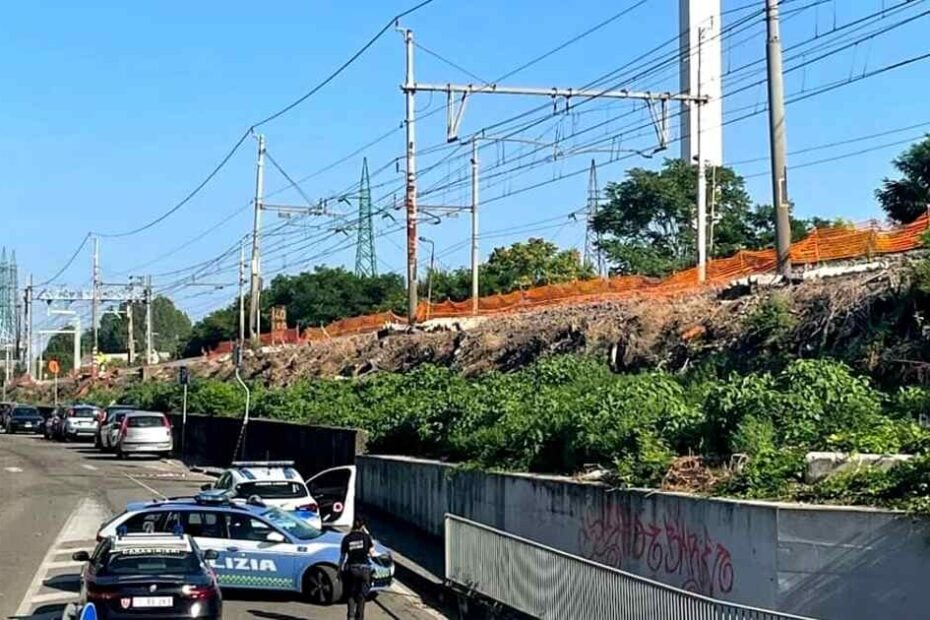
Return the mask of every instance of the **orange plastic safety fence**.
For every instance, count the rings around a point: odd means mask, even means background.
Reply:
[[[546,306],[638,296],[657,298],[697,291],[703,287],[724,285],[738,278],[774,271],[777,260],[773,249],[754,251],[740,251],[729,257],[708,261],[705,285],[699,284],[696,267],[681,271],[662,279],[639,276],[625,276],[547,285],[520,291],[483,297],[478,300],[478,316],[488,316]],[[884,230],[871,223],[867,225],[816,229],[806,237],[790,246],[792,264],[807,265],[830,261],[868,258],[879,255],[909,251],[921,247],[921,236],[928,230],[928,216],[924,215],[911,223],[900,227]],[[263,344],[293,343],[320,340],[348,335],[374,332],[391,323],[405,323],[406,319],[390,312],[343,319],[318,328],[306,328],[301,335],[294,329],[262,335]],[[447,300],[429,305],[424,301],[418,306],[417,320],[473,316],[472,300],[458,301]],[[212,353],[226,353],[232,350],[232,343],[223,342]]]

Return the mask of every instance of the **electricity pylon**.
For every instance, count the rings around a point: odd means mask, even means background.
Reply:
[[[355,270],[357,276],[373,277],[377,275],[376,257],[374,244],[373,223],[370,184],[367,162],[367,158],[364,158],[359,191],[358,228]]]
[[[588,199],[586,211],[586,228],[583,264],[590,265],[599,277],[604,277],[606,273],[606,266],[602,250],[600,246],[600,234],[594,230],[594,219],[597,213],[599,202],[599,191],[596,172],[596,162],[592,160],[589,174],[588,193]]]

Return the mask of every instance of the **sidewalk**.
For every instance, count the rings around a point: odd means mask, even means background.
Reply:
[[[424,601],[448,614],[455,609],[455,600],[448,596],[444,584],[444,546],[442,540],[369,506],[360,506],[359,510],[365,517],[373,537],[390,549],[395,560],[397,578],[423,597]]]

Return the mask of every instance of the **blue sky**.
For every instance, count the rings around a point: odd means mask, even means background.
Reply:
[[[107,234],[134,228],[163,213],[197,185],[249,125],[290,102],[330,72],[411,1],[275,2],[258,7],[252,2],[143,2],[36,0],[8,5],[0,27],[1,157],[5,164],[0,196],[7,223],[0,244],[16,250],[22,271],[43,280],[61,268],[88,230]],[[358,155],[301,185],[310,199],[336,195],[357,185],[363,153],[369,160],[377,206],[400,219],[389,203],[403,181],[392,161],[403,153],[402,40],[390,31],[338,79],[293,111],[263,127],[269,152],[293,179],[323,168],[394,128],[398,130]],[[254,191],[255,141],[249,138],[215,179],[183,209],[143,234],[101,241],[103,276],[112,281],[127,271],[150,273],[196,317],[230,300],[234,290],[172,287],[187,267],[211,259],[234,245],[252,226],[247,205]],[[635,1],[476,0],[468,2],[437,1],[405,20],[419,43],[486,80],[492,80],[621,10]],[[788,106],[788,152],[930,121],[930,61],[922,61]],[[549,236],[565,247],[582,243],[583,225],[565,215],[584,205],[588,175],[581,174],[509,197],[504,194],[588,167],[591,154],[536,166],[520,176],[501,175],[482,185],[482,251],[534,235]],[[676,35],[678,0],[648,0],[624,17],[507,80],[516,85],[580,87]],[[790,190],[798,214],[861,220],[881,216],[872,195],[902,144],[790,172]],[[822,84],[849,79],[928,51],[925,17],[788,75],[786,93],[809,93]],[[354,265],[354,249],[335,217],[290,223],[268,216],[267,272],[291,272],[321,263]],[[648,148],[654,138],[640,129],[647,113],[630,102],[596,102],[565,115],[551,116],[520,137],[579,143],[571,135],[601,123],[583,135],[607,143],[624,129],[623,148]],[[422,177],[421,190],[443,178],[466,181],[467,149],[444,146],[445,98],[423,94],[416,99],[420,116],[439,110],[418,124],[421,170],[451,152],[453,158]],[[883,0],[825,0],[805,10],[788,13],[782,29],[786,48],[819,35],[825,43],[830,29],[879,10]],[[766,115],[762,113],[724,128],[725,160],[739,162],[767,157]],[[468,103],[462,135],[538,106],[539,100],[479,96]],[[468,219],[464,216],[421,228],[434,241],[443,267],[467,264]],[[724,43],[724,70],[764,57],[764,27],[759,17]],[[378,217],[377,250],[381,272],[403,268],[403,234],[389,218]],[[789,157],[791,166],[917,137],[930,126]],[[417,79],[424,82],[475,81],[418,49]],[[770,202],[766,159],[738,165],[756,202]],[[765,106],[764,85],[725,98],[725,120]],[[657,166],[660,160],[632,157],[608,163],[609,155],[598,154],[600,184],[620,179],[629,166]],[[490,144],[482,149],[482,165],[499,171],[516,164],[520,146]],[[90,257],[87,247],[58,281],[79,287],[90,279]],[[762,1],[723,0],[724,26],[761,9]],[[635,88],[677,89],[677,72],[673,67],[632,84]],[[235,281],[235,256],[200,277],[223,285]],[[927,3],[919,1],[850,38],[924,12]],[[467,202],[467,181],[423,201]],[[265,186],[271,192],[288,184],[270,165]],[[272,201],[301,205],[302,195],[286,190]],[[734,89],[761,76],[727,77],[725,89]],[[786,13],[815,3],[811,0],[788,0]],[[818,51],[795,59],[786,51],[786,66],[816,58]],[[349,206],[333,201],[330,210],[346,214]],[[674,45],[655,56],[667,57]]]

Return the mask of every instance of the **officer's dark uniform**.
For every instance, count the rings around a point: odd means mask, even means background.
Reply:
[[[355,529],[343,537],[341,545],[341,554],[344,559],[342,576],[347,598],[348,609],[347,616],[348,620],[363,620],[366,598],[370,588],[371,580],[371,568],[369,562],[369,557],[373,544],[370,535],[362,529]]]

